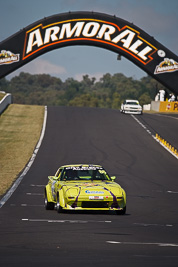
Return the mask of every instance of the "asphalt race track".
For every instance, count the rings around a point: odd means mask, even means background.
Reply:
[[[168,152],[130,115],[123,115],[117,110],[88,108],[48,107],[48,115],[45,135],[40,149],[32,166],[14,193],[0,210],[0,263],[1,267],[71,266],[106,266],[167,267],[178,266],[178,160]],[[53,175],[59,166],[71,163],[88,163],[101,164],[112,175],[117,175],[117,180],[127,192],[127,212],[125,216],[117,215],[111,212],[107,213],[97,212],[67,212],[59,214],[55,211],[45,211],[43,194],[48,175]],[[134,116],[150,129],[151,133],[158,132],[178,148],[177,134],[178,130],[178,119],[176,115],[168,117],[154,114],[145,114],[141,116]]]

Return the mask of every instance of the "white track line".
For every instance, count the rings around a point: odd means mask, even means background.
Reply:
[[[45,106],[45,110],[44,115],[43,125],[40,138],[32,155],[32,156],[27,165],[20,176],[17,179],[9,190],[5,195],[0,201],[0,208],[2,207],[11,196],[17,188],[19,184],[20,184],[22,180],[29,170],[35,159],[38,151],[40,147],[45,133],[47,118],[47,106]]]
[[[172,191],[167,191],[167,193],[176,194],[178,194],[178,192]]]
[[[138,122],[138,124],[140,124],[142,128],[146,130],[148,134],[149,134],[155,139],[154,135],[152,134],[150,130],[148,130],[146,126],[142,123],[133,115],[130,116],[134,119],[136,119],[134,120]]]
[[[32,184],[29,186],[34,187],[45,187],[47,185],[36,185]]]
[[[39,193],[26,193],[26,195],[30,195],[31,197],[31,195],[33,196],[37,195],[35,196],[43,196],[45,194]]]
[[[147,227],[153,227],[151,226],[156,227],[173,227],[173,225],[171,224],[157,224],[143,223],[132,223],[135,225]]]
[[[103,221],[87,220],[59,220],[43,219],[33,219],[23,218],[22,221],[37,222],[41,222],[56,223],[110,223],[113,221]]]
[[[154,243],[138,242],[127,242],[111,241],[106,241],[106,243],[115,244],[131,245],[151,245],[163,247],[178,247],[178,244],[172,243]]]

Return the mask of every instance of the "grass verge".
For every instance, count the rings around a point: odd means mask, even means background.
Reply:
[[[0,101],[3,99],[6,94],[0,92]]]
[[[39,139],[43,123],[44,113],[44,106],[19,105],[15,104],[11,104],[4,112],[0,117],[0,196],[6,192],[23,169],[31,157],[35,147]]]

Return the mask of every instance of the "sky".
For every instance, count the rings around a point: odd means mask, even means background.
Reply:
[[[91,11],[109,14],[125,20],[134,24],[146,32],[178,56],[178,0],[49,0],[0,0],[1,11],[0,22],[0,42],[14,34],[25,27],[43,18],[57,14],[73,11]],[[108,50],[100,48],[88,46],[69,46],[48,52],[8,75],[6,78],[10,79],[15,76],[19,75],[20,72],[28,72],[32,74],[39,74],[46,73],[59,78],[63,81],[69,78],[73,78],[80,81],[85,74],[89,75],[89,77],[95,77],[98,81],[104,74],[109,73],[112,75],[116,73],[121,73],[128,77],[139,79],[148,75],[146,73],[130,61],[123,57],[120,62],[117,59],[117,54]]]

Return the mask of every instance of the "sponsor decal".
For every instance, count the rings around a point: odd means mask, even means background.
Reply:
[[[19,61],[20,57],[20,55],[19,54],[15,54],[10,51],[2,50],[1,49],[0,56],[0,65],[7,64],[11,64]]]
[[[174,103],[173,109],[174,111],[178,111],[178,103],[176,103],[178,102]]]
[[[102,196],[89,196],[89,199],[96,200],[103,200],[105,198]]]
[[[162,112],[166,112],[164,111],[169,112],[178,112],[178,102],[171,102],[163,101],[165,102],[160,102],[160,104],[159,111]]]
[[[159,74],[169,72],[174,72],[178,70],[178,62],[174,61],[173,59],[165,58],[164,59],[160,64],[156,66],[156,70],[155,68],[154,74]]]
[[[71,167],[66,167],[66,170],[85,170],[83,171],[88,170],[102,170],[103,168],[102,167],[92,166],[69,166]]]
[[[166,110],[170,110],[171,106],[170,102],[169,104],[168,102],[166,109]]]
[[[102,191],[88,190],[86,190],[85,193],[88,194],[104,194],[104,192]]]
[[[152,56],[158,49],[144,39],[139,32],[127,25],[121,28],[116,24],[109,22],[100,20],[90,19],[82,18],[84,19],[74,19],[60,22],[56,22],[52,24],[44,26],[41,24],[33,28],[26,32],[25,42],[24,43],[23,60],[45,48],[47,48],[53,45],[78,41],[82,42],[83,41],[88,44],[91,41],[106,44],[118,48],[132,56],[145,65],[149,63],[153,59]]]

